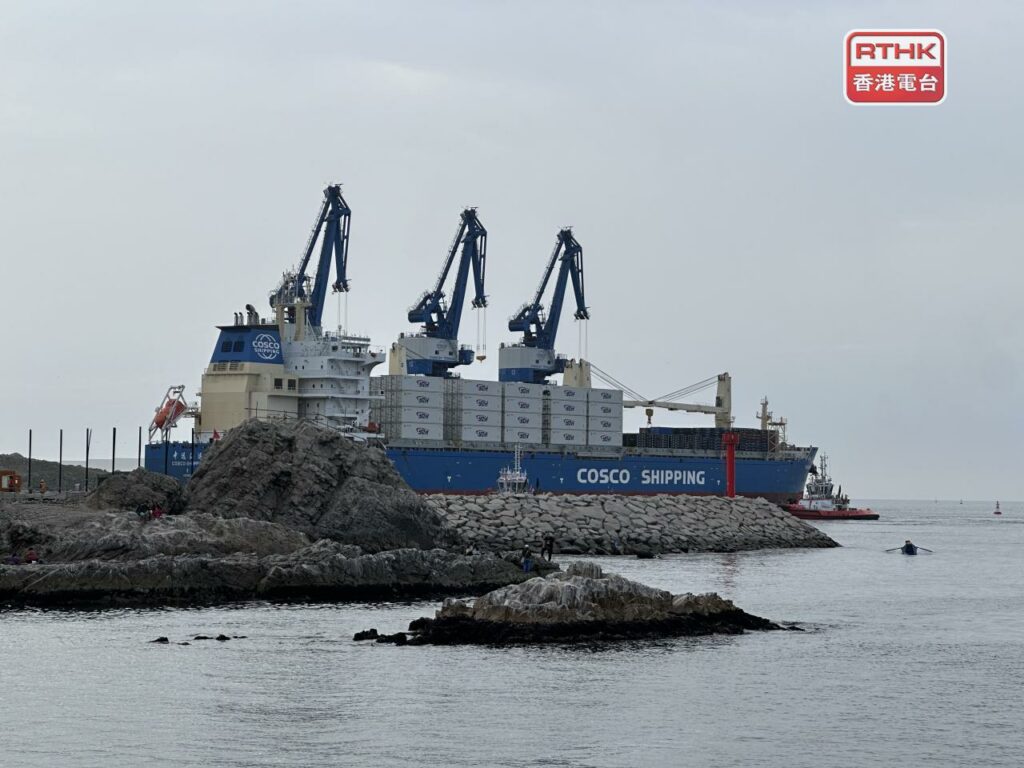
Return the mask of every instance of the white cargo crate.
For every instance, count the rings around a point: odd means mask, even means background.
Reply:
[[[444,398],[443,393],[428,391],[399,390],[385,396],[385,404],[389,406],[394,405],[400,407],[426,407],[439,409],[443,407]]]
[[[588,390],[583,388],[554,386],[549,387],[550,397],[553,402],[558,401],[581,401],[586,402]]]
[[[513,413],[532,413],[541,414],[543,406],[543,401],[539,399],[510,398],[506,397],[504,401],[504,411],[506,414]]]
[[[382,383],[381,387],[385,391],[408,391],[421,391],[444,392],[444,379],[437,377],[402,375],[390,375],[379,377]]]
[[[500,412],[488,411],[463,411],[459,414],[460,422],[463,426],[491,426],[500,427],[502,424],[502,415]]]
[[[559,415],[574,416],[586,418],[588,410],[588,405],[586,401],[556,401],[552,400],[550,404],[550,411],[553,416]]]
[[[505,414],[505,428],[542,427],[542,415],[539,413],[528,413],[509,413]]]
[[[588,392],[588,400],[592,403],[598,402],[607,403],[617,403],[621,405],[623,398],[623,394],[621,390],[607,389],[590,389]]]
[[[471,426],[464,425],[461,430],[461,438],[463,442],[501,442],[501,427]]]
[[[443,432],[441,424],[403,424],[397,426],[395,430],[385,430],[385,434],[389,437],[395,435],[402,439],[437,440],[443,440]]]
[[[503,385],[503,390],[506,398],[542,398],[545,385],[515,382],[505,382]]]
[[[405,407],[394,409],[395,416],[394,420],[403,424],[411,423],[420,424],[437,424],[439,425],[443,423],[443,410],[436,408],[424,408]]]
[[[552,428],[550,435],[549,445],[586,445],[586,430],[556,429]]]
[[[542,430],[538,427],[521,428],[523,427],[511,428],[505,427],[503,434],[505,443],[517,444],[538,444],[542,442]]]
[[[501,383],[494,381],[472,380],[461,380],[461,392],[465,395],[488,395],[496,397],[500,400],[501,394]]]
[[[622,416],[592,416],[587,419],[588,430],[593,431],[622,431]]]
[[[463,410],[492,411],[496,411],[500,412],[502,408],[502,399],[500,395],[474,394],[466,394],[464,393],[460,396],[459,401]]]
[[[587,436],[587,444],[594,446],[612,446],[621,447],[622,443],[622,435],[621,431],[588,431]]]
[[[591,418],[598,417],[603,417],[622,418],[623,410],[621,403],[618,404],[601,402],[589,402],[589,415]]]
[[[550,424],[552,431],[559,430],[586,430],[587,426],[587,420],[585,416],[571,416],[559,415],[561,416],[552,415]]]

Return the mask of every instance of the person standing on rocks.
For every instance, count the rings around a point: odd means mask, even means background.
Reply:
[[[529,544],[524,544],[521,554],[522,565],[524,573],[529,573],[532,567],[532,553]]]
[[[555,542],[554,537],[550,534],[548,534],[543,537],[543,543],[541,553],[541,558],[546,558],[548,562],[552,561],[554,544]]]

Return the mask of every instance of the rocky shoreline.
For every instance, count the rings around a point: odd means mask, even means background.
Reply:
[[[307,422],[250,422],[234,430],[210,449],[186,490],[167,477],[142,470],[110,476],[80,504],[0,500],[0,603],[72,606],[135,605],[191,605],[255,599],[324,601],[477,594],[559,569],[537,557],[544,537],[554,537],[556,554],[653,554],[685,551],[836,546],[825,534],[762,500],[701,497],[529,496],[421,497],[409,490],[380,447],[356,442]],[[525,544],[533,549],[534,572],[523,573],[520,554]]]
[[[555,553],[600,555],[677,553],[697,551],[726,552],[771,548],[814,548],[839,546],[823,532],[764,499],[671,495],[636,496],[543,494],[506,496],[470,496],[436,495],[426,497],[459,539],[484,551],[520,549],[525,543],[537,548],[545,536],[555,537]]]

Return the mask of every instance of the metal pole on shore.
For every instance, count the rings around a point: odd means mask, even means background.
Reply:
[[[59,431],[59,450],[58,473],[58,493],[62,492],[63,459],[63,431],[62,427]]]
[[[111,475],[116,471],[116,450],[117,428],[113,426],[112,431],[112,446],[111,469]]]
[[[142,448],[142,428],[143,427],[139,426],[138,431],[138,443],[137,464],[137,468],[141,468]]]
[[[195,430],[196,429],[192,428],[191,435],[191,445],[190,468],[190,476],[194,472],[195,464]]]
[[[169,442],[166,435],[163,442],[164,448],[164,473],[165,475],[169,474],[168,470],[169,456]]]
[[[91,428],[86,428],[86,441],[85,464],[85,491],[88,492],[89,486],[89,464],[91,440]]]
[[[32,429],[29,429],[28,458],[28,470],[27,474],[28,478],[27,487],[29,493],[31,493],[32,487],[32,464],[33,442],[33,433]]]

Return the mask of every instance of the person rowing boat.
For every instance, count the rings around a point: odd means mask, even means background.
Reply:
[[[907,539],[901,547],[894,548],[886,550],[888,552],[893,552],[898,551],[902,554],[912,556],[917,555],[919,551],[928,553],[932,553],[932,550],[913,544],[911,540]]]

